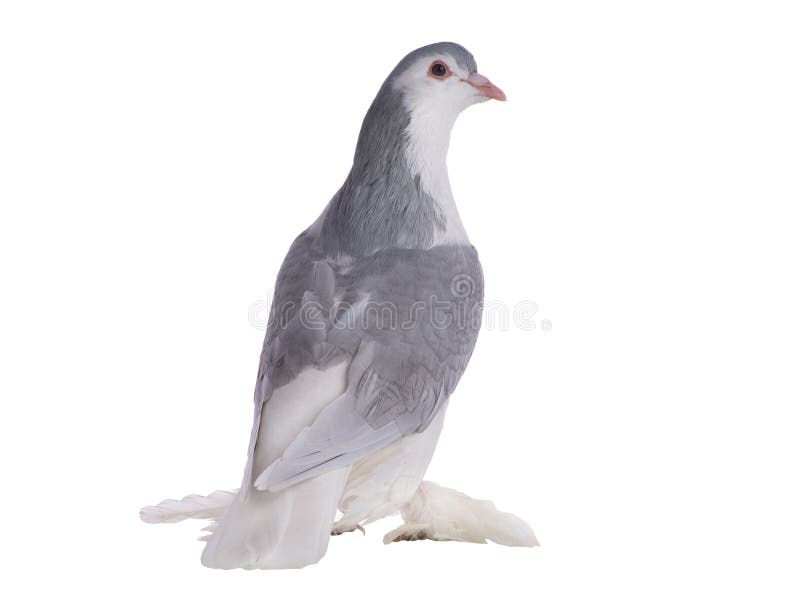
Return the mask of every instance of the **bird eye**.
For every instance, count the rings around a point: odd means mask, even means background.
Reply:
[[[440,61],[436,61],[432,63],[429,69],[429,74],[437,78],[442,79],[446,77],[450,73],[449,69],[446,64]]]

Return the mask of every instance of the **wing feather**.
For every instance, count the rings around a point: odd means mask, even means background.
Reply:
[[[475,249],[467,246],[439,247],[431,249],[387,249],[362,258],[330,258],[321,253],[313,232],[306,232],[295,241],[279,273],[256,386],[256,413],[243,488],[277,491],[316,475],[351,464],[409,434],[424,430],[447,400],[463,372],[477,338],[483,292],[482,274]],[[322,371],[341,361],[348,367],[345,388],[316,398],[318,402],[328,398],[323,407],[317,407],[313,420],[294,431],[294,437],[275,449],[268,434],[272,420],[282,421],[293,411],[276,415],[274,394],[295,384],[310,368]],[[291,396],[299,411],[307,405],[302,387]],[[449,319],[443,326],[441,317],[419,312],[420,304],[427,313],[444,307]],[[265,444],[273,450],[268,454],[258,452]],[[457,279],[468,287],[452,286]]]

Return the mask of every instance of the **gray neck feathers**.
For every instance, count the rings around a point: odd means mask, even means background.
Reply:
[[[326,209],[321,228],[321,242],[326,252],[332,254],[365,255],[387,247],[412,248],[431,247],[436,229],[443,230],[447,224],[444,214],[436,200],[422,190],[419,177],[411,173],[406,157],[407,131],[410,117],[404,105],[401,92],[393,88],[391,75],[385,82],[367,113],[360,132],[352,168],[347,178]]]

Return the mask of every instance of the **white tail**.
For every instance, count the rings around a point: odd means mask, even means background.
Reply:
[[[319,561],[325,554],[332,529],[337,505],[342,493],[349,468],[342,468],[309,479],[278,492],[263,492],[252,489],[246,496],[239,493],[212,530],[201,558],[203,565],[212,568],[280,569],[287,568],[299,568]]]
[[[440,486],[432,482],[425,481],[420,486],[413,498],[403,507],[402,514],[405,524],[384,536],[384,544],[395,541],[421,539],[448,540],[481,543],[491,540],[501,545],[531,547],[539,545],[535,535],[530,526],[517,516],[497,510],[492,502],[485,500],[475,500],[458,491]]]

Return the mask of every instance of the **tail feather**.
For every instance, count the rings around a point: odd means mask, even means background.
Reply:
[[[140,509],[140,519],[147,523],[171,523],[178,522],[188,519],[206,519],[215,520],[220,518],[236,497],[238,490],[229,491],[223,490],[217,490],[205,496],[196,494],[190,494],[179,500],[171,499],[166,499],[154,506],[148,506]]]
[[[317,562],[326,553],[337,506],[350,468],[344,467],[312,478],[277,492],[264,492],[252,489],[245,495],[239,493],[212,529],[201,557],[202,565],[212,568],[278,569],[302,567]]]

